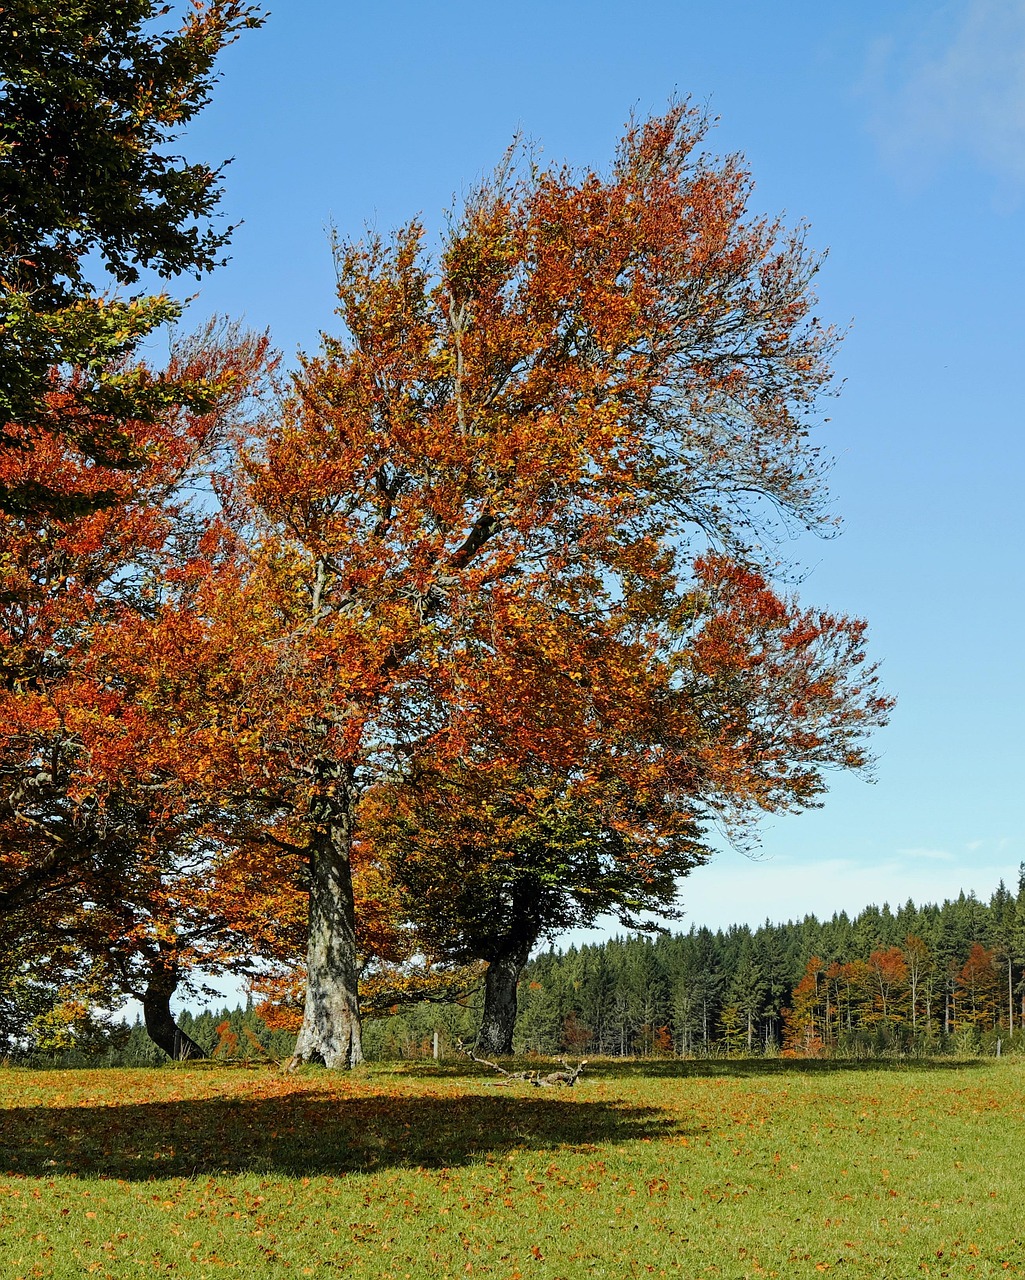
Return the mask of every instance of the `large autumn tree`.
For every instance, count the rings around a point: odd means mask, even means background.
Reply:
[[[167,568],[185,565],[200,545],[202,522],[186,495],[207,470],[259,361],[252,343],[207,340],[159,370],[139,359],[140,342],[159,325],[176,320],[182,308],[165,293],[127,296],[97,291],[96,271],[115,289],[138,287],[144,270],[165,278],[210,271],[221,259],[232,229],[215,223],[222,171],[178,155],[175,138],[210,99],[218,53],[244,29],[262,21],[252,6],[232,0],[191,3],[171,30],[163,25],[171,8],[149,0],[58,5],[12,0],[0,6],[0,699],[0,916],[6,938],[77,938],[80,951],[104,949],[96,913],[112,904],[128,916],[143,884],[160,900],[160,880],[186,833],[179,818],[165,823],[151,791],[172,767],[159,750],[160,725],[150,721],[102,650],[122,621],[117,611],[152,612]],[[56,964],[37,947],[18,964]]]
[[[609,172],[548,169],[514,156],[472,194],[430,258],[417,222],[394,236],[338,245],[338,297],[344,332],[303,363],[277,422],[253,449],[234,497],[251,550],[245,574],[211,596],[203,662],[218,675],[217,741],[228,738],[236,754],[223,768],[224,804],[241,795],[264,804],[280,839],[309,868],[310,904],[306,1007],[296,1058],[343,1066],[361,1057],[351,862],[360,796],[399,764],[425,751],[457,760],[471,750],[476,720],[504,716],[540,769],[582,768],[574,729],[591,704],[577,660],[609,617],[632,616],[639,647],[659,648],[659,611],[686,576],[694,539],[744,558],[775,518],[815,525],[822,519],[820,465],[808,437],[833,337],[814,320],[810,284],[816,265],[798,233],[747,211],[751,182],[740,161],[703,155],[704,118],[680,104],[662,117],[628,127]],[[508,669],[501,702],[480,707],[474,683],[482,650]],[[528,633],[542,660],[524,661]]]

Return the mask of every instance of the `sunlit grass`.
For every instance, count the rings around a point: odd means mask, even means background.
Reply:
[[[434,1070],[372,1068],[345,1077],[319,1071],[288,1078],[265,1071],[191,1068],[156,1071],[0,1072],[0,1276],[11,1277],[249,1276],[448,1277],[722,1276],[980,1276],[1025,1274],[1025,1064],[1007,1060],[912,1068],[770,1063],[594,1065],[572,1091],[500,1086],[457,1067]]]

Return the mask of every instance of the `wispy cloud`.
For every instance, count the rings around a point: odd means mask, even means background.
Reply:
[[[905,174],[921,180],[949,156],[968,156],[1018,194],[1025,185],[1025,0],[962,0],[943,6],[932,20],[917,26],[912,36],[881,39],[873,53],[866,83],[874,102],[872,126],[885,156]]]
[[[952,862],[956,860],[953,854],[945,850],[925,848],[903,848],[897,851],[900,856],[908,858],[931,860],[945,862]]]

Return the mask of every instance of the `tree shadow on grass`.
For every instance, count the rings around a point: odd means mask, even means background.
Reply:
[[[661,1111],[554,1094],[448,1097],[369,1096],[351,1097],[310,1089],[264,1098],[223,1097],[210,1099],[75,1107],[19,1107],[0,1111],[0,1175],[109,1177],[131,1181],[245,1172],[292,1175],[336,1175],[398,1167],[451,1167],[501,1156],[515,1149],[595,1150],[598,1144],[665,1137],[685,1132]]]

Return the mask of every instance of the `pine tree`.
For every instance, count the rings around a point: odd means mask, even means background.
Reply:
[[[1001,879],[991,898],[989,906],[990,918],[989,935],[997,958],[1003,965],[1006,984],[1006,1022],[1009,1036],[1014,1034],[1014,994],[1015,926],[1017,914],[1017,901]],[[1003,1012],[999,1021],[1004,1022]]]
[[[738,961],[733,971],[726,994],[726,1005],[736,1005],[746,1023],[746,1045],[749,1053],[753,1052],[755,1024],[761,1016],[768,989],[764,974],[756,958],[755,950],[749,931],[743,940]]]

